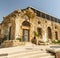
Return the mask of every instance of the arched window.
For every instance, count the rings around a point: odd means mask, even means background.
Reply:
[[[39,34],[42,38],[42,28],[37,27],[39,28],[37,28],[38,36]]]
[[[58,39],[58,32],[55,32],[55,35],[57,41]]]
[[[25,21],[21,24],[24,26],[28,26],[29,28],[30,24],[28,21]]]
[[[9,41],[11,38],[11,26],[9,29]]]
[[[48,27],[48,38],[51,39],[52,39],[52,32],[50,27]]]

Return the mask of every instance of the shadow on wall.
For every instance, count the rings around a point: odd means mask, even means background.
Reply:
[[[4,38],[0,38],[0,46],[6,39],[7,41],[7,37],[5,35]]]

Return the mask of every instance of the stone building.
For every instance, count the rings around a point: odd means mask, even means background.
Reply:
[[[3,39],[8,40],[17,40],[15,39],[20,38],[24,41],[27,42],[31,42],[31,41],[35,36],[37,40],[37,41],[41,39],[42,40],[45,42],[46,41],[51,40],[52,41],[56,39],[56,40],[60,40],[60,19],[56,18],[45,13],[37,10],[36,9],[31,7],[27,7],[26,9],[19,9],[14,11],[8,15],[4,17],[3,16],[3,20],[0,28],[0,33]]]

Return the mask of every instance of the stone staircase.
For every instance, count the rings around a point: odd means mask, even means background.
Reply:
[[[0,57],[1,58],[56,58],[50,54],[41,52],[33,51],[35,52],[30,51],[32,52],[29,51],[29,52],[24,51],[26,52],[19,53],[9,54],[8,56],[4,56]]]
[[[34,46],[29,47],[27,46],[18,46],[20,47],[16,47],[8,48],[0,49],[1,54],[0,52],[0,58],[55,58],[55,56],[49,53],[45,50],[42,50],[40,47],[36,46],[32,47]]]

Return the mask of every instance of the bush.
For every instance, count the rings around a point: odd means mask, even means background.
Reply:
[[[17,41],[18,39],[21,43],[22,39],[23,38],[17,38]]]
[[[54,40],[53,43],[58,44],[60,44],[60,40]]]
[[[34,35],[35,37],[38,36],[38,33],[34,31]]]

